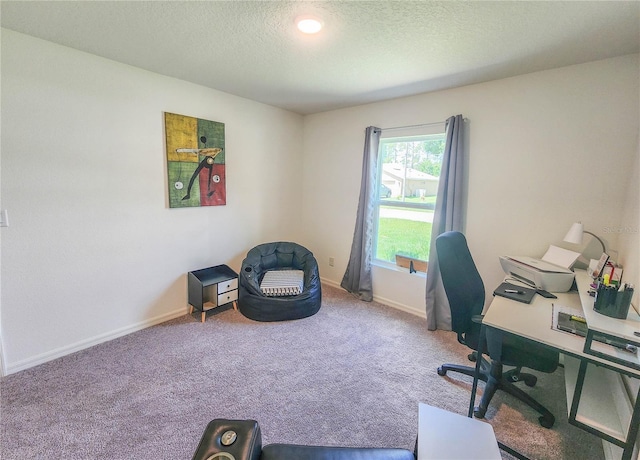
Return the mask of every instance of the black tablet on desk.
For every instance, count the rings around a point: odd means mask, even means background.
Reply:
[[[499,286],[495,289],[493,294],[499,296],[507,298],[513,300],[529,304],[532,300],[537,291],[533,289],[515,285],[505,282]]]

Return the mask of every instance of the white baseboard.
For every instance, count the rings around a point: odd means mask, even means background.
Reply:
[[[188,308],[183,308],[134,324],[103,334],[43,353],[16,363],[6,365],[5,373],[2,375],[9,375],[44,363],[70,354],[117,338],[170,320],[184,315],[188,313]]]
[[[55,349],[15,363],[7,363],[3,360],[0,362],[5,366],[3,375],[9,375],[85,349],[114,339],[170,320],[185,315],[189,308],[180,308],[180,309],[113,331],[80,341],[76,343]],[[422,318],[426,318],[426,312],[379,296],[374,296],[375,301]],[[341,289],[339,283],[321,278],[321,282]]]
[[[321,283],[324,284],[330,285],[334,287],[342,289],[342,288],[339,283],[335,282],[336,281],[326,279],[321,277]]]
[[[375,296],[374,294],[374,300],[378,302],[397,309],[414,315],[422,318],[426,320],[426,310],[423,309],[419,310],[413,307],[399,303],[383,297]]]
[[[2,337],[0,334],[0,377],[7,375],[7,371],[5,368],[5,364],[3,353]]]
[[[419,310],[413,307],[396,302],[386,298],[374,295],[373,300],[380,303],[417,316],[426,319],[426,310],[423,309]],[[321,282],[332,286],[342,289],[339,283],[331,280],[325,279],[321,277]]]

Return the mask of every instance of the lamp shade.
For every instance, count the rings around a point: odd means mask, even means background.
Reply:
[[[571,227],[565,236],[563,241],[575,244],[581,244],[583,239],[584,227],[582,223],[578,222],[573,223]]]

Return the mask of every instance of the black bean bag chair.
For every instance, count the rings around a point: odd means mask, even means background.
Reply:
[[[304,247],[298,244],[290,242],[274,242],[259,245],[250,250],[243,261],[239,277],[239,290],[238,309],[244,316],[257,321],[278,321],[298,319],[313,316],[321,307],[321,286],[317,262],[312,253]],[[265,273],[270,270],[302,270],[304,274],[304,285],[302,294],[278,297],[269,297],[263,294],[260,288],[260,284]]]

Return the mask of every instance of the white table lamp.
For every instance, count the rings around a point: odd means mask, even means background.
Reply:
[[[575,222],[577,223],[573,223],[571,227],[565,236],[563,241],[575,244],[582,244],[583,238],[583,234],[586,233],[592,235],[602,246],[602,252],[605,253],[606,251],[605,245],[603,241],[597,236],[593,233],[585,230],[583,224],[579,222]]]

